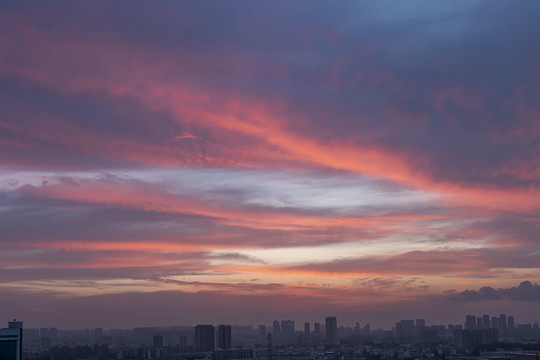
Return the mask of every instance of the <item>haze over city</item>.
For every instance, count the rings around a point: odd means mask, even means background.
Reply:
[[[22,319],[27,328],[56,327],[64,329],[211,324],[269,324],[276,319],[292,319],[301,324],[336,316],[341,324],[353,327],[356,322],[389,329],[402,319],[428,319],[430,324],[462,322],[467,314],[513,314],[516,324],[540,321],[540,1],[423,1],[331,1],[53,2],[22,1],[0,2],[0,320]]]

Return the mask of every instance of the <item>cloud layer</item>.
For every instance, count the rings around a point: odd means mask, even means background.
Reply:
[[[168,296],[180,298],[197,316],[201,299],[211,293],[230,305],[231,322],[250,319],[239,314],[255,298],[277,314],[288,314],[298,304],[312,304],[300,316],[307,321],[333,312],[353,320],[361,307],[381,316],[380,324],[393,322],[390,316],[439,316],[440,321],[453,321],[456,314],[441,307],[487,303],[496,311],[510,313],[516,303],[537,303],[540,259],[540,122],[539,23],[540,5],[534,2],[474,1],[433,2],[416,0],[387,6],[373,2],[221,3],[124,4],[95,2],[83,5],[8,3],[0,4],[0,298],[2,317],[19,317],[36,326],[52,326],[64,301],[94,309],[105,299],[141,299],[108,325],[123,327],[148,297],[165,304]],[[66,316],[61,326],[78,327],[91,320]],[[30,293],[38,300],[16,305],[15,297]],[[540,320],[539,312],[525,313],[520,321]],[[268,299],[291,298],[280,307]],[[394,312],[395,304],[407,304],[402,313]]]

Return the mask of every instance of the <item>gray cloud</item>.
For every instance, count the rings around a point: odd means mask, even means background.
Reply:
[[[537,119],[539,108],[534,95],[540,80],[535,66],[540,56],[536,34],[540,33],[537,16],[540,9],[535,2],[512,3],[501,1],[458,2],[451,6],[421,1],[401,6],[398,13],[383,6],[345,1],[337,4],[273,2],[262,7],[251,4],[220,4],[219,9],[203,4],[169,4],[152,8],[138,2],[128,9],[116,4],[93,4],[87,6],[107,9],[103,11],[89,11],[67,4],[29,9],[25,6],[3,5],[6,12],[19,16],[21,24],[30,24],[50,38],[66,37],[65,27],[78,41],[102,44],[128,44],[126,52],[142,49],[143,56],[129,57],[143,67],[149,62],[153,68],[164,67],[162,77],[215,95],[207,106],[219,108],[236,98],[269,99],[282,105],[271,109],[275,115],[287,118],[309,118],[309,122],[291,121],[287,130],[326,142],[332,141],[378,147],[402,155],[419,171],[435,179],[459,183],[526,189],[535,185],[535,155],[539,151]],[[60,165],[85,168],[100,164],[112,166],[117,156],[133,167],[136,155],[127,160],[121,152],[100,153],[96,144],[71,144],[35,137],[40,119],[47,114],[58,125],[59,135],[70,126],[96,136],[108,134],[120,139],[116,149],[121,149],[128,140],[140,145],[134,152],[154,152],[156,162],[178,161],[188,164],[206,164],[207,157],[235,164],[253,161],[252,145],[261,146],[256,139],[193,124],[194,129],[186,129],[182,119],[173,118],[168,112],[145,108],[135,96],[111,96],[107,91],[107,74],[114,71],[112,64],[94,61],[90,64],[62,63],[66,56],[57,61],[58,72],[88,73],[101,80],[98,91],[66,95],[12,74],[4,77],[0,87],[8,121],[24,125],[25,133],[9,133],[6,139],[22,141],[22,148],[2,147],[3,151],[22,162],[30,162],[34,153],[37,167],[46,157],[48,166]],[[207,139],[203,145],[193,142],[173,142],[174,136],[186,131]],[[10,57],[22,63],[32,63],[33,54],[12,50]],[[12,33],[15,42],[27,40],[7,22],[5,33]],[[263,164],[273,161],[263,156],[256,162]],[[33,110],[34,117],[26,111],[28,103]],[[84,25],[100,23],[99,29]],[[168,85],[159,75],[156,82]],[[43,71],[56,71],[52,64]],[[266,145],[266,152],[276,149]],[[218,65],[211,59],[221,59]]]
[[[460,292],[448,291],[446,295],[449,299],[463,301],[479,301],[498,300],[504,298],[517,301],[540,302],[540,284],[533,284],[529,281],[523,281],[517,287],[505,288],[500,288],[496,289],[492,287],[483,287],[477,290],[467,290]]]

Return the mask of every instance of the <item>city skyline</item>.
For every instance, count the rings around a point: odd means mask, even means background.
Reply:
[[[216,345],[223,344],[221,348],[225,349],[230,346],[225,339],[230,337],[232,327],[236,328],[241,327],[263,336],[281,334],[291,336],[300,333],[327,335],[329,330],[331,340],[327,339],[327,342],[333,342],[336,330],[345,328],[362,331],[370,331],[391,330],[401,332],[400,326],[407,327],[404,331],[411,333],[411,329],[426,329],[434,326],[455,327],[466,330],[475,329],[498,329],[503,336],[505,331],[514,331],[517,327],[527,325],[538,329],[539,322],[529,318],[524,322],[515,321],[513,314],[500,314],[496,316],[492,314],[472,315],[464,315],[461,322],[457,319],[451,323],[443,324],[430,321],[424,318],[413,319],[409,318],[397,320],[390,328],[373,327],[368,323],[353,321],[349,324],[350,318],[340,322],[336,316],[324,316],[323,320],[303,322],[289,319],[285,320],[274,320],[270,323],[263,324],[255,322],[248,324],[231,323],[225,324],[211,321],[204,324],[200,323],[194,324],[177,324],[170,326],[163,326],[156,324],[135,327],[132,329],[155,329],[155,336],[160,339],[153,342],[163,341],[158,329],[193,327],[195,334],[201,329],[203,333],[211,327],[216,335],[214,341]],[[98,327],[94,329],[87,327],[82,327],[74,329],[60,329],[53,326],[39,327],[43,331],[62,331],[99,330],[101,335],[108,331],[120,329]],[[18,328],[22,328],[23,321],[14,319],[8,325],[17,324]],[[34,326],[29,329],[39,329]],[[483,322],[486,318],[490,321]]]
[[[19,360],[31,354],[32,358],[69,358],[83,356],[88,359],[193,359],[197,358],[228,359],[270,359],[275,355],[279,358],[286,359],[299,357],[322,360],[337,359],[362,360],[373,359],[396,359],[413,358],[421,355],[424,359],[449,357],[457,360],[467,356],[490,355],[509,359],[534,358],[539,347],[540,329],[538,324],[515,324],[511,315],[501,314],[490,323],[488,313],[481,316],[466,315],[465,325],[428,325],[425,319],[400,320],[392,330],[371,329],[367,323],[363,328],[358,322],[354,328],[339,326],[335,316],[325,316],[325,324],[314,323],[314,332],[310,331],[309,323],[304,323],[304,330],[295,331],[294,320],[274,320],[271,328],[261,324],[257,327],[221,324],[217,327],[209,324],[190,326],[152,327],[138,327],[131,329],[94,329],[64,330],[53,328],[25,328],[23,341],[23,323],[19,321],[9,322],[9,328],[0,329],[1,339],[0,356],[7,360]]]
[[[164,328],[180,326],[185,327],[196,327],[202,325],[214,326],[217,333],[221,326],[234,326],[249,327],[255,332],[260,332],[260,327],[263,326],[266,334],[274,334],[279,333],[291,335],[300,332],[305,332],[308,328],[310,333],[324,333],[328,319],[333,319],[336,328],[356,328],[378,330],[396,330],[396,325],[403,321],[416,323],[416,327],[420,321],[421,326],[460,326],[464,329],[487,328],[492,328],[496,329],[507,328],[513,329],[518,326],[528,325],[537,326],[540,322],[537,318],[532,317],[516,319],[513,313],[491,314],[479,313],[473,315],[469,314],[443,322],[427,318],[406,316],[390,320],[386,327],[378,323],[371,323],[363,319],[349,318],[341,319],[337,316],[331,316],[325,315],[318,318],[308,320],[306,319],[274,317],[271,321],[260,321],[253,319],[249,322],[238,322],[232,321],[226,322],[215,320],[201,320],[206,318],[202,316],[191,323],[171,323],[167,324],[147,323],[138,323],[132,328]],[[130,329],[132,326],[118,327],[90,326],[82,324],[74,327],[60,328],[53,323],[47,324],[37,324],[24,321],[28,328],[51,328],[68,331],[97,328],[105,330],[124,329]],[[13,322],[18,321],[22,324],[22,319],[13,319]],[[490,321],[483,323],[487,316]]]
[[[270,323],[277,318],[324,322],[325,316],[387,328],[400,319],[430,318],[434,323],[449,323],[468,314],[513,314],[515,321],[540,320],[540,45],[540,2],[487,0],[445,1],[411,0],[386,3],[371,1],[313,2],[309,1],[128,3],[116,2],[0,2],[0,319],[22,319],[30,326],[130,328],[135,326],[187,324]]]

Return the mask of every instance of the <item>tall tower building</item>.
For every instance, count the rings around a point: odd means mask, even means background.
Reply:
[[[309,322],[305,322],[304,325],[304,331],[305,335],[310,335],[311,331],[310,328],[310,324]]]
[[[466,318],[465,329],[474,329],[477,327],[476,324],[476,316],[472,315],[467,315]]]
[[[320,328],[320,323],[316,322],[314,324],[314,334],[319,335],[321,333]]]
[[[481,317],[477,317],[476,324],[478,329],[484,328],[483,322],[483,318]]]
[[[329,345],[338,345],[337,328],[337,317],[333,316],[335,317],[326,317],[325,324],[327,343]]]
[[[275,335],[279,334],[281,330],[280,323],[278,320],[274,320],[273,323],[273,334]]]
[[[490,319],[489,315],[485,314],[487,315],[483,315],[483,322],[484,328],[490,328]]]
[[[8,323],[9,328],[0,329],[0,359],[7,360],[21,360],[22,356],[23,326],[23,322],[15,320]]]
[[[416,319],[415,324],[415,333],[418,338],[426,328],[426,326],[425,319]]]
[[[514,317],[512,316],[508,316],[507,318],[508,332],[509,334],[513,334],[513,333],[515,329]]]
[[[494,329],[498,329],[498,319],[495,315],[494,317],[492,317],[491,323],[491,327]]]
[[[294,322],[293,320],[282,320],[281,323],[281,331],[284,335],[289,336],[293,336],[295,331],[295,327]]]
[[[154,348],[162,348],[163,346],[163,339],[162,335],[159,334],[155,334],[153,338],[153,344]]]
[[[215,350],[215,330],[213,325],[197,325],[195,328],[195,340],[197,351],[202,352],[207,352]]]
[[[413,337],[415,333],[415,329],[414,320],[401,320],[402,337],[409,338]]]
[[[232,342],[231,331],[231,326],[229,325],[219,325],[218,328],[218,347],[221,349],[230,349],[231,347]]]
[[[401,322],[396,322],[395,331],[395,333],[396,337],[400,339],[404,337],[403,335],[402,322],[400,321]]]
[[[499,334],[503,336],[506,335],[507,329],[507,323],[506,314],[501,314],[499,317],[499,327],[498,325]]]

